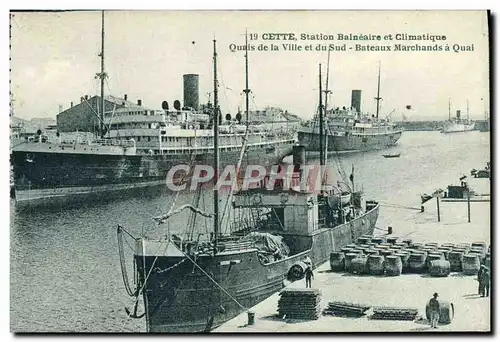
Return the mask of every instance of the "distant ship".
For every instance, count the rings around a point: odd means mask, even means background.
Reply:
[[[122,227],[118,227],[119,254],[124,284],[134,303],[134,309],[125,309],[130,317],[138,318],[145,317],[147,332],[158,333],[208,332],[257,304],[285,286],[286,282],[302,279],[307,264],[314,268],[328,260],[331,252],[336,251],[364,235],[372,235],[378,217],[379,205],[376,201],[366,201],[361,192],[354,190],[354,176],[351,175],[352,189],[346,194],[338,187],[332,186],[323,192],[303,188],[303,173],[297,168],[305,162],[305,149],[301,146],[294,146],[293,161],[296,170],[291,178],[292,188],[283,187],[287,182],[276,183],[269,188],[269,175],[255,188],[231,192],[233,198],[228,200],[235,212],[234,220],[222,220],[228,212],[219,212],[219,195],[216,187],[213,191],[214,208],[208,212],[200,208],[184,204],[157,218],[160,223],[173,219],[174,215],[184,209],[191,209],[193,214],[211,218],[210,229],[204,234],[195,232],[187,226],[182,238],[162,233],[163,239],[134,238],[136,242],[134,260],[135,288],[130,285],[127,275],[123,250],[126,237],[131,235]],[[219,148],[215,146],[214,168],[218,170]],[[137,309],[141,297],[144,303],[144,309]],[[217,70],[215,47],[214,39],[214,69]],[[218,131],[215,125],[214,134]]]
[[[395,145],[402,135],[403,130],[387,118],[383,119],[379,119],[379,102],[382,98],[380,96],[380,64],[379,67],[378,77],[377,104],[376,115],[371,115],[361,112],[361,90],[352,90],[351,103],[350,109],[345,107],[332,109],[327,109],[327,100],[325,103],[323,110],[325,114],[325,127],[321,128],[319,121],[317,116],[304,127],[300,128],[298,134],[299,143],[304,145],[308,151],[313,151],[318,152],[323,149],[327,149],[328,152],[354,152],[384,149]],[[325,132],[325,141],[321,143],[319,139],[321,129]],[[325,94],[332,92],[326,89]]]
[[[212,129],[215,113],[219,114],[221,122],[218,143],[224,154],[223,166],[237,163],[244,140],[247,144],[247,157],[243,162],[243,167],[248,164],[269,165],[280,161],[282,157],[290,154],[296,141],[296,130],[300,120],[290,120],[286,112],[272,107],[253,113],[246,112],[246,119],[239,113],[233,118],[228,114],[223,119],[220,110],[209,103],[198,108],[198,75],[184,75],[184,108],[177,99],[172,110],[165,100],[160,111],[143,107],[141,99],[136,103],[110,96],[104,96],[104,82],[107,75],[101,62],[101,72],[96,75],[101,81],[101,96],[83,97],[79,104],[58,115],[58,131],[51,135],[40,130],[35,136],[28,137],[12,146],[12,159],[14,178],[14,193],[17,204],[49,204],[54,201],[61,202],[108,196],[120,191],[166,186],[167,172],[174,166],[181,164],[205,163],[213,155],[214,137]],[[74,114],[76,110],[87,113],[86,121],[100,123],[97,129],[100,139],[96,139],[81,132],[72,134],[63,130],[77,127],[72,121],[85,120]],[[102,19],[102,50],[104,49],[104,13]],[[101,50],[100,56],[102,61],[104,54]],[[268,118],[265,122],[259,121]]]
[[[475,123],[469,119],[469,106],[467,100],[467,118],[462,120],[461,115],[461,111],[459,110],[456,111],[456,117],[451,118],[451,101],[449,101],[449,119],[445,122],[441,131],[443,133],[454,133],[472,131],[475,127]]]

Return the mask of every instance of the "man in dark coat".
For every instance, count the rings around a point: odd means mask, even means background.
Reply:
[[[305,271],[306,288],[311,288],[311,279],[315,278],[314,277],[314,275],[312,269],[310,265],[308,265]]]
[[[489,296],[490,288],[490,278],[491,278],[489,269],[485,266],[482,271],[480,277],[479,281],[481,285],[481,295],[482,297],[486,296],[488,297]]]
[[[439,303],[437,299],[438,297],[438,293],[434,293],[432,298],[431,298],[429,302],[430,316],[430,322],[431,328],[437,328],[438,320],[439,322],[440,307]]]

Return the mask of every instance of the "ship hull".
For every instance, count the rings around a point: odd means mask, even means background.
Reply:
[[[329,134],[327,137],[327,142],[328,152],[358,152],[363,151],[378,150],[390,147],[395,145],[402,135],[401,130],[389,133],[381,134],[343,134],[335,135]],[[307,151],[312,151],[319,152],[320,146],[319,142],[320,142],[319,134],[311,132],[299,132],[299,142],[305,146]]]
[[[454,124],[446,125],[444,126],[442,132],[443,133],[447,134],[451,133],[455,133],[466,132],[474,130],[475,125],[473,124],[464,124],[452,123]]]
[[[145,251],[134,255],[141,284],[147,279],[143,299],[145,304],[147,331],[157,333],[178,333],[207,332],[217,327],[267,298],[285,286],[286,276],[293,265],[309,257],[314,268],[327,261],[331,252],[340,250],[345,245],[354,242],[357,237],[366,234],[372,234],[378,217],[379,208],[378,203],[363,215],[345,224],[332,228],[322,228],[309,235],[294,236],[294,247],[302,251],[285,259],[262,265],[255,249],[232,252],[223,252],[216,255],[199,255],[196,259],[197,266],[183,255],[175,256],[154,255],[159,250],[163,250],[160,245],[139,247],[138,251]],[[283,235],[286,242],[288,236]],[[152,266],[153,271],[148,273]],[[148,254],[148,250],[154,254]]]
[[[175,165],[186,164],[190,166],[198,164],[212,165],[212,155],[206,152],[198,154],[130,155],[111,154],[107,155],[72,153],[50,153],[43,151],[27,151],[13,150],[12,158],[16,204],[21,205],[33,205],[84,201],[105,196],[109,197],[124,193],[133,192],[138,189],[155,188],[167,188],[167,173]],[[289,142],[272,145],[252,146],[247,152],[242,162],[243,169],[247,164],[270,165],[279,162],[283,157],[291,153],[293,142]],[[221,153],[221,167],[228,165],[236,165],[241,153],[237,149]]]

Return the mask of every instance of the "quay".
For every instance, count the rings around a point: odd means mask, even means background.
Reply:
[[[478,292],[478,283],[475,276],[469,276],[453,272],[447,277],[432,277],[427,274],[403,274],[395,277],[387,276],[358,275],[331,272],[328,261],[315,270],[311,287],[321,290],[321,309],[326,308],[331,301],[353,302],[373,306],[386,306],[418,309],[421,320],[409,321],[383,320],[374,320],[369,318],[371,309],[362,318],[348,318],[322,315],[316,320],[294,320],[278,317],[278,308],[279,292],[250,309],[255,313],[255,324],[248,325],[247,312],[243,313],[214,330],[217,333],[238,333],[267,332],[287,333],[296,332],[439,332],[460,332],[467,331],[486,332],[491,331],[490,321],[491,307],[490,297],[479,297]],[[402,239],[411,239],[415,242],[459,243],[481,241],[490,246],[490,204],[483,202],[476,202],[471,205],[471,223],[467,223],[467,203],[448,203],[441,204],[441,222],[437,222],[437,213],[434,205],[427,205],[424,213],[401,213],[402,209],[388,208],[381,213],[379,228],[374,235],[396,236]],[[454,303],[454,317],[451,323],[446,325],[439,325],[437,329],[431,329],[425,317],[425,306],[435,291],[439,294],[439,300],[448,301]],[[287,288],[305,288],[305,279],[288,284]],[[393,235],[386,235],[388,225],[393,227]]]

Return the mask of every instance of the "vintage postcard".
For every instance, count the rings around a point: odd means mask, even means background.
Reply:
[[[24,11],[10,11],[10,328],[13,333],[54,332],[204,333],[491,332],[490,107],[490,13],[486,11],[340,11],[319,10],[275,11],[152,11],[121,10]]]

